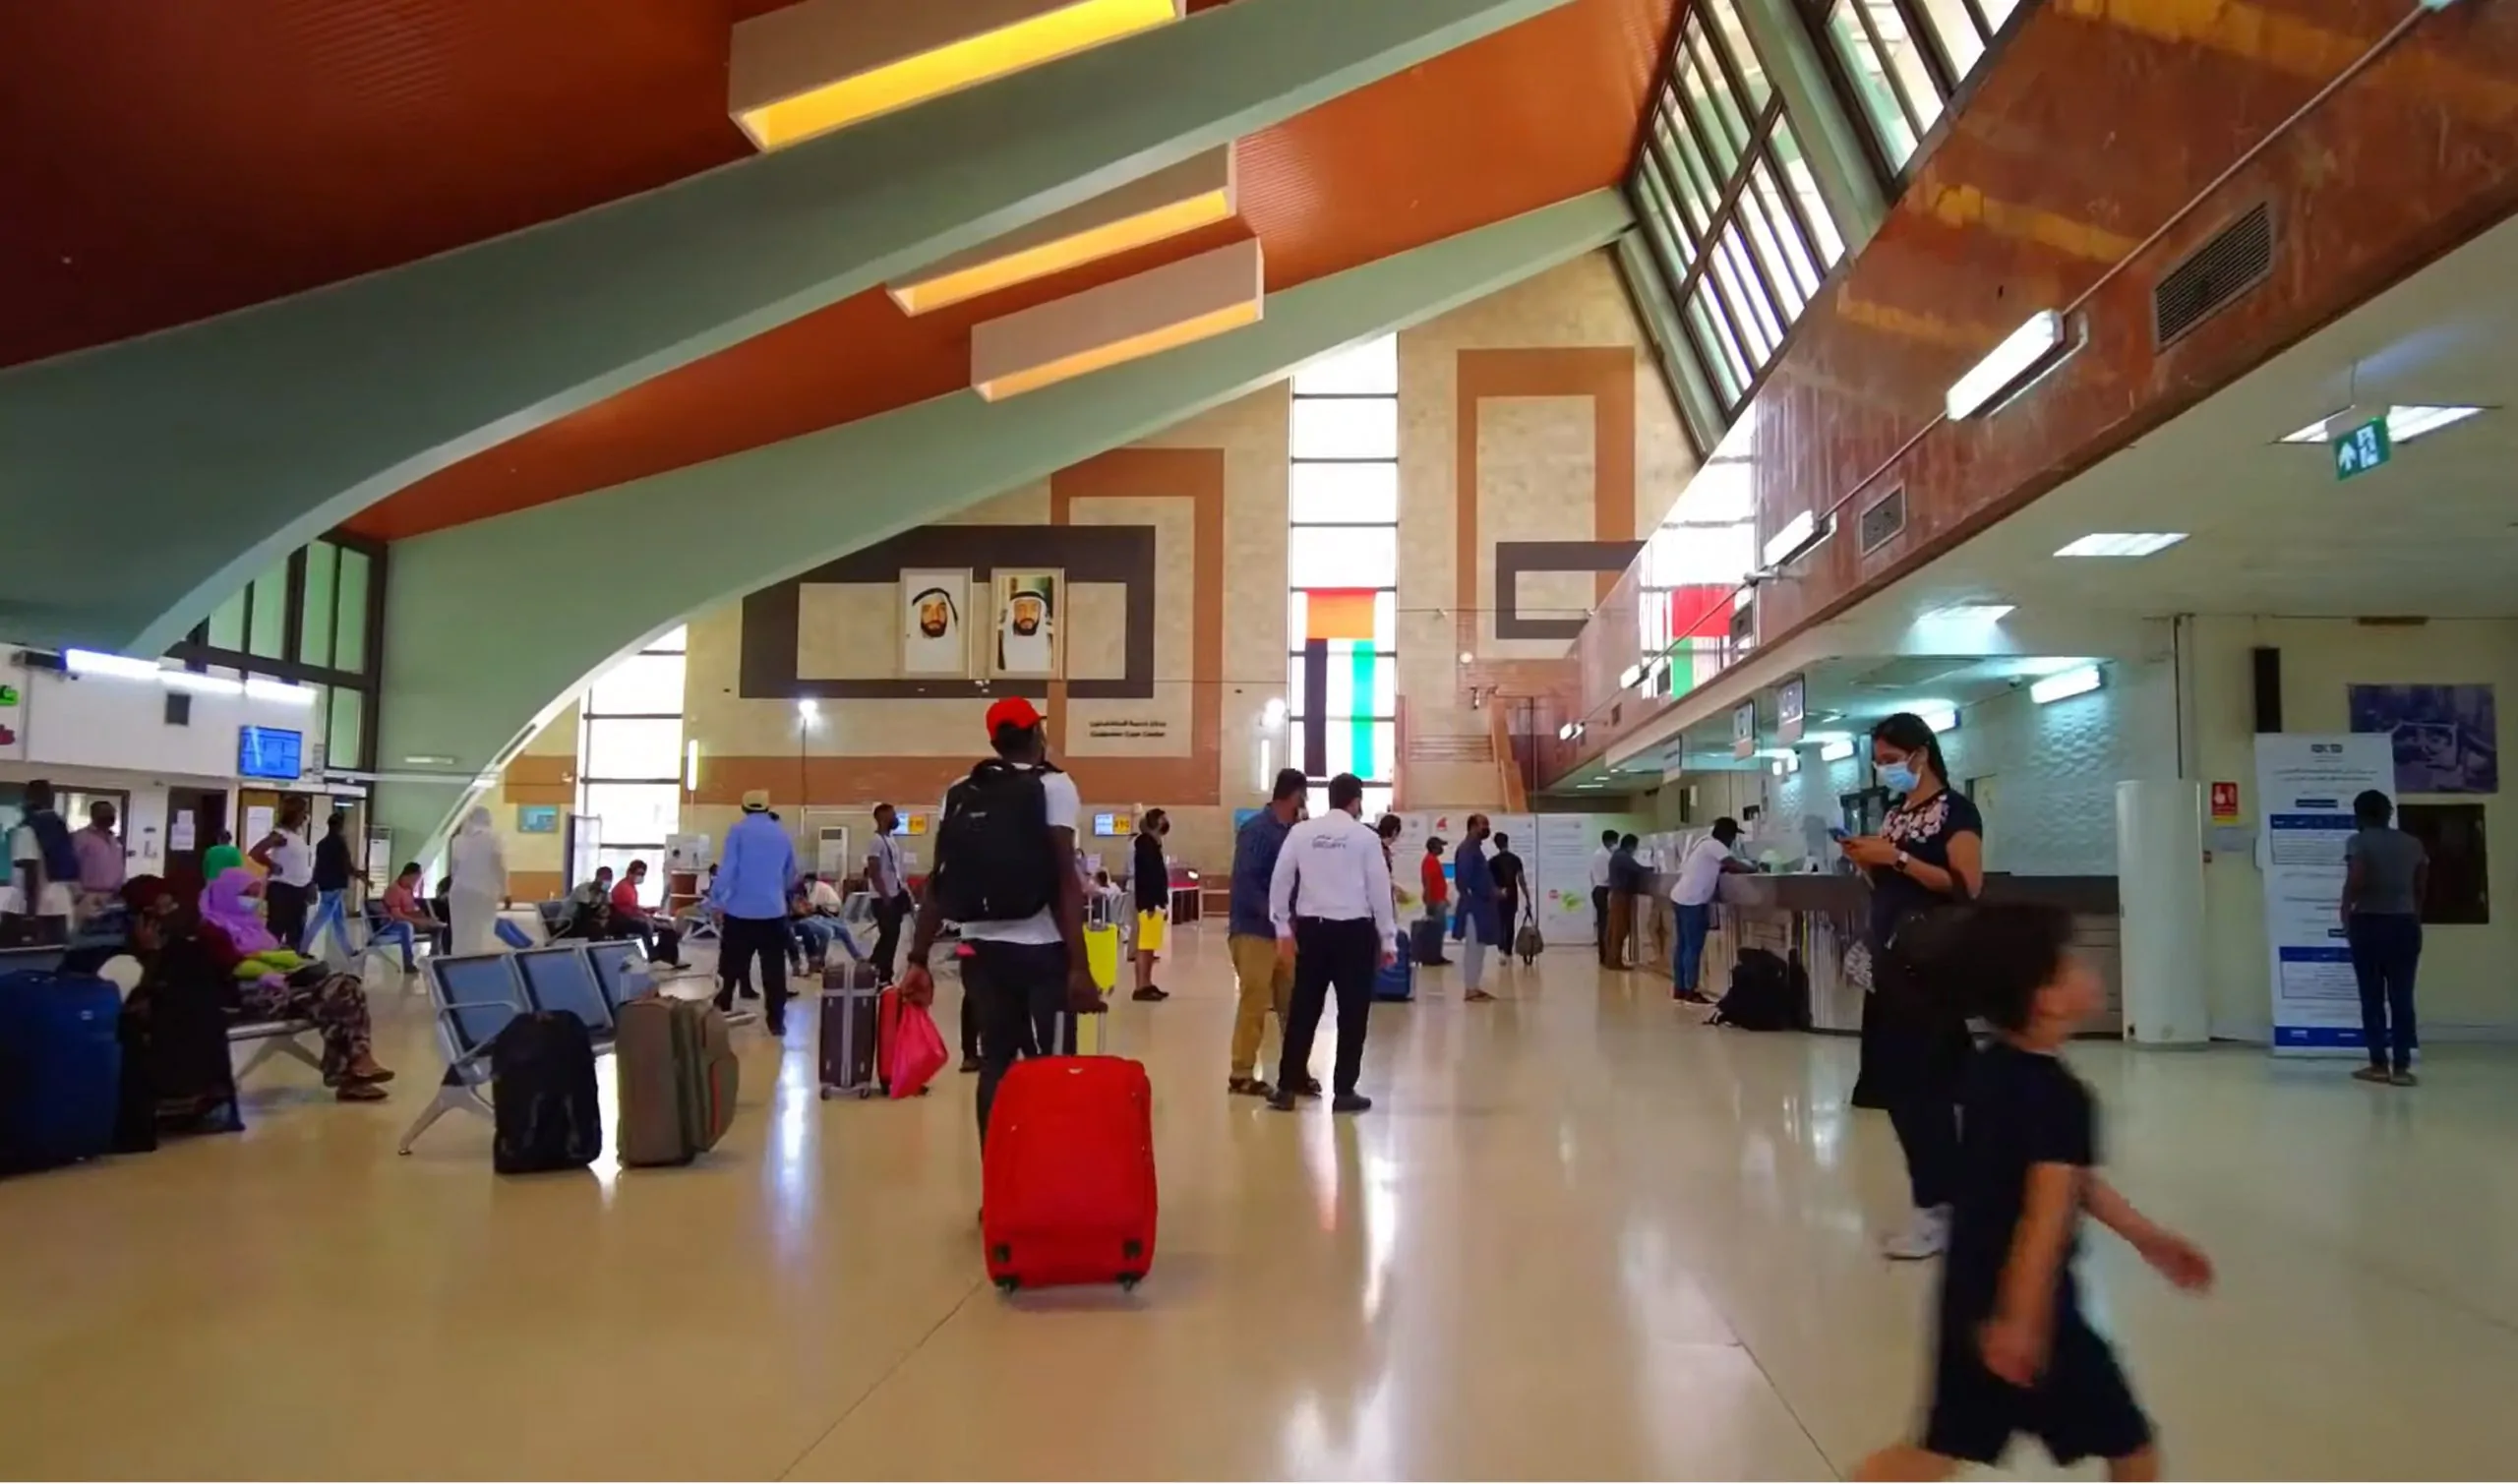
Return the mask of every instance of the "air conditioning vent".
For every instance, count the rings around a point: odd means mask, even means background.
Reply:
[[[1884,495],[1862,509],[1858,522],[1859,552],[1865,556],[1872,554],[1901,533],[1906,523],[1906,501],[1904,488],[1900,486]]]
[[[2259,204],[2232,222],[2161,278],[2154,289],[2155,340],[2163,350],[2268,277],[2273,264],[2274,235],[2269,204]]]

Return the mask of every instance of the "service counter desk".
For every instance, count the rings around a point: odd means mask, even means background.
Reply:
[[[1808,977],[1813,1030],[1852,1034],[1860,1030],[1864,989],[1860,954],[1849,967],[1846,952],[1862,941],[1871,893],[1859,878],[1845,874],[1726,874],[1720,883],[1700,983],[1708,994],[1718,999],[1742,951],[1760,947],[1799,966]],[[2106,987],[2106,1009],[2083,1034],[2112,1037],[2122,1035],[2118,886],[2113,876],[2036,876],[1989,873],[1984,883],[1986,899],[2055,902],[2073,915],[2073,947],[2093,965]],[[1639,971],[1670,977],[1675,927],[1669,897],[1675,874],[1659,873],[1652,877],[1650,898],[1640,901],[1632,960]]]

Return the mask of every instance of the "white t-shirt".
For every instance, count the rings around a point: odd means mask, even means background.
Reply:
[[[16,868],[18,862],[42,861],[42,849],[33,826],[21,823],[9,836],[8,844],[12,869],[12,898],[22,905],[34,881]],[[39,900],[22,909],[30,917],[68,917],[74,910],[77,882],[46,881]]]
[[[1692,847],[1684,861],[1669,896],[1673,902],[1685,906],[1704,906],[1714,900],[1725,860],[1731,859],[1731,851],[1710,834]]]
[[[1602,846],[1592,857],[1590,864],[1590,883],[1595,889],[1609,886],[1611,879],[1612,850]]]
[[[809,902],[816,911],[827,910],[837,913],[844,905],[843,900],[835,887],[829,881],[816,877],[810,889]]]
[[[303,833],[275,830],[281,842],[270,850],[270,857],[272,863],[272,877],[282,884],[302,888],[311,884],[314,864],[313,850]]]
[[[869,858],[873,865],[873,871],[868,883],[869,891],[879,901],[886,901],[899,895],[904,888],[897,846],[890,836],[876,835]]]
[[[1027,920],[966,922],[960,924],[961,938],[1024,944],[1054,944],[1064,941],[1051,907],[1045,907]],[[1080,797],[1071,777],[1061,771],[1042,774],[1047,823],[1049,828],[1075,830],[1080,812]],[[940,806],[936,818],[943,817]]]

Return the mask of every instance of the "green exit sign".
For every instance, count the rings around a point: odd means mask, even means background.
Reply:
[[[2371,420],[2329,441],[2337,480],[2348,480],[2383,465],[2392,458],[2392,445],[2384,416]]]

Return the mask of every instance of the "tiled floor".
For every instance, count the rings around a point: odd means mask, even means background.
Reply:
[[[743,1115],[727,1146],[697,1167],[502,1180],[489,1173],[485,1124],[450,1119],[405,1159],[391,1150],[431,1077],[416,994],[387,1006],[387,1046],[406,1077],[382,1107],[333,1106],[292,1066],[263,1074],[248,1134],[0,1184],[0,1475],[229,1477],[1831,1476],[1908,1422],[1930,1275],[1875,1260],[1865,1230],[1897,1211],[1901,1177],[1885,1120],[1843,1107],[1855,1048],[1846,1040],[1708,1031],[1673,1012],[1653,980],[1602,975],[1570,950],[1506,979],[1502,1003],[1469,1008],[1439,974],[1422,1001],[1376,1013],[1365,1118],[1274,1114],[1222,1094],[1230,998],[1220,936],[1185,933],[1169,1004],[1119,1008],[1119,1047],[1154,1068],[1165,1199],[1160,1262],[1142,1290],[1000,1298],[982,1281],[972,1218],[979,1182],[966,1079],[909,1104],[817,1101],[801,1015],[785,1054],[748,1031]],[[2417,1092],[2373,1089],[2247,1050],[2138,1056],[2091,1045],[2075,1059],[2102,1094],[2119,1183],[2215,1252],[2223,1290],[2200,1302],[2174,1294],[2096,1233],[2090,1283],[2163,1430],[2172,1469],[2190,1476],[2509,1477],[2518,1460],[2518,1055],[2443,1047]],[[2011,1466],[2051,1471],[2030,1448]]]

